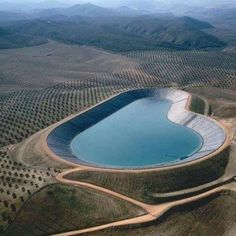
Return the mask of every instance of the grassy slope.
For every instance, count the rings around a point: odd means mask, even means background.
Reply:
[[[192,93],[197,94],[206,98],[211,105],[213,110],[214,115],[222,119],[231,119],[236,117],[236,90],[235,85],[230,88],[230,89],[210,88],[199,89],[195,88],[189,88],[188,91]]]
[[[103,224],[144,214],[142,210],[130,204],[125,202],[94,191],[58,184],[55,185],[49,186],[43,189],[29,200],[19,214],[14,222],[7,231],[6,235],[12,236],[17,235],[48,235],[54,233],[64,232],[84,228],[90,227]]]
[[[191,100],[190,110],[194,111],[195,112],[200,114],[204,114],[205,112],[206,105],[204,101],[205,100],[203,100],[200,98],[196,96],[192,96],[192,102]],[[207,111],[207,114],[211,113],[209,112],[211,111]]]
[[[98,171],[80,171],[76,173],[69,174],[67,177],[69,179],[82,181],[98,185],[129,196],[138,200],[152,204],[167,201],[165,198],[160,198],[156,195],[163,193],[166,193],[178,191],[194,187],[208,183],[219,178],[224,174],[228,161],[228,150],[227,150],[216,157],[194,165],[186,167],[180,167],[177,169],[156,171],[137,173],[120,173],[105,171],[102,172]]]
[[[148,226],[139,227],[128,229],[111,229],[90,234],[94,236],[97,235],[101,236],[105,235],[120,236],[126,236],[124,235],[134,236],[139,235],[154,236],[158,235],[162,236],[188,236],[206,236],[211,235],[220,236],[224,235],[227,236],[231,236],[235,235],[236,231],[236,224],[235,226],[236,216],[235,212],[236,204],[236,196],[235,192],[225,192],[212,197],[196,202],[173,209],[164,217]]]
[[[51,183],[55,183],[55,176],[59,172],[55,169],[49,168],[41,169],[37,169],[26,167],[17,161],[14,160],[10,157],[8,147],[0,148],[0,180],[1,178],[0,185],[0,236],[6,228],[14,219],[17,213],[29,198],[36,192],[41,188]]]

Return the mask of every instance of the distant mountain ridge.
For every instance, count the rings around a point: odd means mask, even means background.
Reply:
[[[16,48],[21,47],[25,47],[38,45],[46,43],[47,41],[48,40],[43,37],[36,36],[30,35],[26,35],[18,33],[16,33],[0,28],[0,49]]]
[[[95,17],[114,16],[112,15],[117,14],[116,12],[110,9],[105,8],[94,5],[90,3],[86,3],[88,4],[78,4],[71,7],[65,8],[57,8],[44,10],[38,13],[40,14],[37,14],[41,17],[50,16],[61,14],[67,16],[80,16],[91,17]]]
[[[5,22],[18,21],[27,20],[31,19],[31,15],[30,15],[23,13],[8,12],[6,11],[0,11],[0,22]]]
[[[197,20],[189,17],[175,17],[171,15],[155,16],[157,15],[149,15],[134,9],[124,7],[117,9],[109,9],[90,4],[78,4],[71,7],[63,8],[56,8],[40,11],[32,15],[31,18],[21,21],[20,20],[7,26],[5,29],[13,35],[18,34],[35,38],[39,37],[41,42],[42,38],[49,39],[57,40],[66,43],[94,46],[113,51],[146,50],[150,50],[162,47],[173,49],[205,49],[218,47],[222,47],[226,44],[214,36],[207,34],[204,30],[213,28],[213,26],[206,22]]]

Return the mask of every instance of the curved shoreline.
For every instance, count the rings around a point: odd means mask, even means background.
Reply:
[[[143,169],[129,170],[97,168],[83,165],[75,164],[68,161],[64,160],[51,151],[48,146],[46,141],[50,132],[60,125],[91,109],[90,108],[85,111],[72,115],[54,124],[35,135],[38,146],[43,153],[44,158],[50,160],[55,160],[56,163],[67,164],[63,168],[67,170],[57,176],[57,180],[62,183],[80,187],[94,189],[94,191],[101,191],[110,195],[114,195],[118,198],[121,198],[129,202],[138,203],[138,205],[144,207],[148,210],[146,215],[107,224],[90,228],[57,234],[55,235],[75,235],[88,233],[111,227],[132,225],[141,224],[155,220],[164,214],[172,207],[183,204],[206,197],[226,189],[230,189],[230,186],[221,182],[219,186],[211,190],[204,188],[200,188],[202,194],[196,193],[191,197],[184,197],[179,200],[163,203],[165,204],[154,205],[150,205],[136,200],[123,194],[111,190],[105,187],[100,187],[96,184],[91,184],[80,181],[66,179],[68,174],[73,172],[88,171],[88,170],[101,172],[108,171],[116,173],[136,173],[140,174],[148,172],[156,172],[157,174],[162,171],[174,171],[178,170],[182,171],[187,168],[192,171],[192,167],[208,161],[217,160],[215,156],[221,153],[230,146],[232,138],[231,133],[228,126],[221,121],[217,121],[207,116],[207,118],[221,127],[225,132],[226,138],[223,144],[216,150],[212,153],[199,159],[188,162],[183,164],[166,167],[162,167],[150,169]],[[195,112],[189,111],[192,100],[192,96],[188,92],[188,100],[185,108],[183,109],[193,114],[197,114]],[[31,146],[30,140],[29,138],[27,145]],[[206,118],[205,116],[198,114],[198,116]],[[189,174],[197,174],[190,171]],[[25,155],[23,151],[21,155]],[[118,95],[115,95],[108,100]],[[213,181],[208,179],[208,182]],[[203,186],[200,184],[196,186]]]
[[[114,96],[82,112],[55,124],[54,128],[47,134],[44,146],[49,156],[59,159],[65,163],[69,164],[69,163],[76,167],[81,166],[89,168],[93,168],[107,170],[146,170],[150,169],[151,170],[163,168],[173,167],[186,164],[219,153],[217,152],[228,140],[228,133],[223,125],[211,118],[196,113],[189,110],[190,108],[192,98],[191,94],[184,91],[165,88],[159,89],[140,89],[127,91]],[[140,168],[124,168],[110,167],[95,165],[83,161],[73,155],[69,147],[72,139],[81,132],[76,124],[76,120],[79,120],[81,116],[85,115],[84,121],[87,115],[89,120],[89,112],[93,112],[93,109],[97,109],[101,113],[104,106],[114,101],[118,100],[121,95],[124,103],[124,96],[129,96],[128,104],[123,105],[111,113],[112,113],[127,105],[136,100],[140,98],[140,96],[147,97],[155,96],[161,99],[170,100],[172,105],[167,115],[169,120],[175,123],[191,129],[199,134],[203,140],[203,144],[199,151],[181,160],[174,162]],[[68,129],[66,126],[70,126],[70,129],[77,130],[79,131],[72,134],[68,140],[64,139],[62,134],[60,138],[60,130],[64,131],[63,128]],[[90,127],[101,120],[93,122],[89,127]],[[110,115],[110,114],[104,116],[104,118]],[[88,129],[87,127],[82,130]],[[68,144],[64,144],[66,141]]]

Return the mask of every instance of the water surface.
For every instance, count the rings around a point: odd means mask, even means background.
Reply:
[[[183,126],[174,123],[167,119],[167,115],[172,103],[167,100],[161,100],[153,98],[145,98],[136,101],[128,105],[76,136],[72,141],[70,146],[72,153],[80,159],[93,165],[117,168],[142,168],[167,164],[174,163],[193,154],[201,148],[202,142],[201,136],[192,130]]]

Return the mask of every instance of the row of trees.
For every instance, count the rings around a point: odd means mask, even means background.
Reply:
[[[141,62],[139,65],[132,69],[139,72],[139,75],[142,71],[145,75],[156,77],[161,79],[161,82],[167,85],[173,83],[177,83],[183,86],[204,85],[208,85],[222,87],[226,88],[229,87],[236,82],[236,54],[224,52],[212,52],[190,51],[171,52],[167,51],[141,51],[139,52],[132,52],[125,54],[129,57],[137,59]],[[135,74],[132,71],[131,75]]]
[[[16,161],[11,160],[7,146],[0,149],[0,234],[5,230],[8,225],[13,221],[18,211],[24,204],[30,196],[44,186],[52,182],[53,184],[55,175],[58,174],[59,170],[51,168],[43,169],[35,169],[24,166]]]
[[[236,77],[236,70],[235,66],[236,58],[233,54],[227,53],[218,54],[207,52],[165,52],[137,52],[128,54],[129,57],[137,58],[139,61],[136,66],[111,74],[98,75],[90,79],[79,80],[67,82],[45,89],[24,91],[0,94],[0,148],[11,144],[18,143],[39,130],[73,113],[80,111],[97,103],[117,93],[130,89],[134,89],[146,87],[168,87],[172,86],[177,87],[200,86],[209,85],[213,86],[228,87],[235,83]],[[10,222],[14,217],[15,213],[30,195],[49,182],[56,173],[56,170],[38,170],[27,168],[9,158],[7,148],[0,151],[0,206],[4,209],[0,218],[5,222]]]
[[[165,51],[139,51],[137,52],[129,52],[125,54],[128,57],[137,59],[143,62],[168,63],[172,64],[176,64],[192,66],[196,68],[209,68],[214,69],[212,68],[221,69],[222,71],[231,70],[236,70],[236,54],[234,53],[225,52],[203,51],[179,51],[175,52]]]
[[[158,53],[151,52],[147,53],[134,54],[138,57],[142,58],[147,54],[147,61],[139,64],[131,68],[109,75],[99,75],[91,79],[81,80],[63,83],[56,86],[41,90],[34,90],[9,93],[8,95],[0,96],[0,110],[1,108],[0,121],[1,125],[0,130],[1,135],[0,140],[0,146],[5,146],[13,143],[17,143],[41,129],[46,127],[55,122],[60,120],[76,111],[80,111],[105,99],[113,94],[130,89],[154,86],[164,87],[169,86],[181,87],[210,85],[212,86],[229,87],[236,81],[236,70],[229,70],[212,67],[206,67],[207,63],[201,67],[193,63],[190,59],[187,65],[187,57],[184,53],[175,53],[174,58],[172,63],[170,53],[159,53],[166,57],[166,61],[162,60],[158,62],[160,55]],[[199,56],[203,57],[204,53],[196,53],[197,57]],[[156,56],[157,63],[151,58]],[[218,65],[218,57],[214,65]],[[181,61],[181,63],[176,63],[177,59]],[[184,58],[180,57],[184,54]]]

